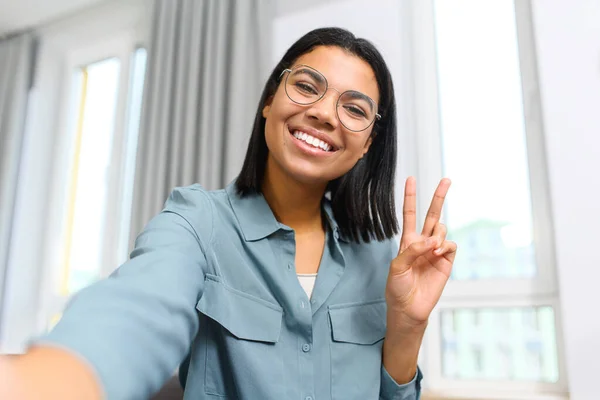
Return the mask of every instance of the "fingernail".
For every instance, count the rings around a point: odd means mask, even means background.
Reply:
[[[439,255],[442,253],[442,248],[439,248],[435,250],[434,253],[434,254]]]

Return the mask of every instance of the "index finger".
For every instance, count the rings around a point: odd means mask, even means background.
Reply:
[[[443,208],[444,201],[449,188],[451,184],[450,179],[444,177],[440,182],[436,190],[427,214],[423,228],[422,235],[431,236],[436,225],[439,222]]]
[[[416,182],[415,178],[411,176],[407,178],[405,185],[404,197],[403,210],[403,227],[402,236],[416,232]]]

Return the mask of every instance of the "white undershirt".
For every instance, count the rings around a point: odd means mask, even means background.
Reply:
[[[297,274],[301,287],[303,288],[307,295],[310,300],[313,291],[317,275],[316,273],[312,274]]]

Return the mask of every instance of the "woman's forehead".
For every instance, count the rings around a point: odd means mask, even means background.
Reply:
[[[296,61],[294,66],[302,64],[309,66],[317,70],[324,75],[328,82],[329,86],[341,91],[352,90],[360,91],[370,97],[377,102],[379,101],[379,92],[375,75],[371,67],[367,62],[356,56],[344,50],[337,47],[331,47],[319,46],[312,51],[301,56]]]

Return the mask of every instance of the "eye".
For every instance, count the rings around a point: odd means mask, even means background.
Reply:
[[[343,106],[345,110],[353,116],[362,118],[366,118],[367,116],[365,112],[359,107],[355,105],[349,104],[347,104]]]
[[[317,95],[319,94],[317,90],[314,87],[314,86],[308,83],[304,82],[295,82],[295,87],[300,91],[306,94]]]

